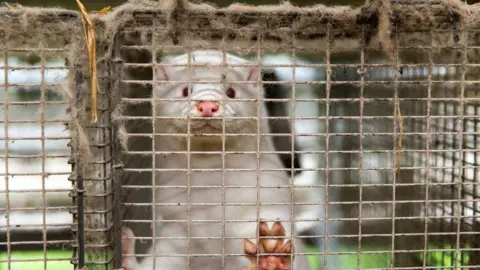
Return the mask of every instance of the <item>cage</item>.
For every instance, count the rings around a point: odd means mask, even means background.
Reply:
[[[3,150],[2,246],[1,269],[14,269],[21,266],[46,268],[107,269],[129,268],[125,263],[140,262],[138,269],[244,269],[258,269],[265,256],[244,246],[245,237],[257,244],[260,238],[279,237],[260,223],[261,218],[273,222],[276,212],[294,248],[273,258],[298,269],[479,269],[480,239],[478,108],[478,6],[455,1],[369,1],[359,8],[316,6],[299,8],[286,3],[273,6],[251,6],[236,4],[223,8],[187,2],[135,0],[106,13],[81,13],[59,9],[41,9],[12,6],[0,9],[3,69]],[[197,118],[177,111],[204,90],[215,96],[220,89],[225,92],[215,110],[235,111],[234,117],[220,116],[220,128],[194,130]],[[38,250],[39,257],[23,259],[18,255],[20,250]],[[203,81],[194,76],[204,73],[215,78]],[[15,63],[33,56],[34,65]],[[53,252],[57,247],[73,254],[67,256]],[[220,136],[213,149],[209,137]],[[248,256],[256,264],[249,268]]]

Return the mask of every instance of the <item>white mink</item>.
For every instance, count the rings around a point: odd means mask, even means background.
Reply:
[[[171,171],[157,171],[155,200],[157,204],[156,215],[163,218],[162,224],[156,226],[156,241],[149,254],[156,253],[155,269],[172,270],[187,269],[187,257],[178,254],[190,254],[190,269],[223,269],[240,269],[248,265],[248,261],[243,255],[243,238],[255,239],[258,218],[270,220],[280,219],[289,237],[291,229],[292,199],[289,176],[283,171],[260,171],[267,169],[284,169],[278,155],[262,153],[275,151],[271,137],[254,135],[260,133],[270,133],[267,119],[263,118],[259,120],[260,131],[258,130],[257,119],[224,119],[224,127],[221,119],[214,117],[266,117],[266,110],[262,101],[240,101],[236,99],[257,99],[263,97],[263,88],[257,83],[260,73],[259,67],[188,67],[189,55],[185,54],[163,62],[185,66],[156,67],[156,79],[171,82],[166,84],[157,83],[155,87],[156,106],[155,113],[157,117],[204,117],[200,119],[190,119],[190,143],[186,137],[168,136],[164,134],[188,134],[188,119],[156,119],[155,132],[164,136],[155,136],[155,151],[170,152],[182,151],[186,153],[156,154],[156,168]],[[223,63],[234,64],[249,64],[244,59],[217,51],[195,51],[190,54],[191,65],[208,64],[219,65]],[[140,263],[130,260],[127,267],[134,269],[153,269],[153,257],[147,257]],[[225,136],[224,150],[228,152],[250,151],[251,153],[225,154],[223,163],[222,153],[207,154],[213,151],[221,152],[223,148],[222,137],[223,128],[226,134],[249,134],[255,136]],[[309,269],[306,256],[295,256],[294,269]],[[294,252],[304,252],[303,242],[298,239],[294,241]],[[191,171],[189,177],[186,171],[172,171],[172,169],[187,169],[189,164],[191,169],[205,169],[205,171]],[[257,143],[260,147],[259,169],[257,172]],[[241,169],[250,171],[230,171],[222,172],[222,168],[229,169]],[[187,83],[177,83],[190,79],[193,83],[189,89]],[[301,209],[294,206],[293,210],[295,217]],[[249,81],[249,84],[232,83],[232,81]],[[256,188],[257,182],[261,186],[269,186],[274,188]],[[182,101],[166,101],[161,99],[182,99]],[[219,134],[215,136],[203,136],[199,134]],[[210,83],[197,83],[202,81],[217,81]],[[189,250],[187,236],[191,237]],[[188,149],[197,153],[186,154]],[[271,204],[257,206],[257,195],[259,204]],[[133,251],[133,246],[125,249]],[[216,255],[210,257],[204,254]],[[237,186],[251,186],[241,188]],[[188,210],[187,203],[191,205]],[[178,239],[165,239],[169,237]]]

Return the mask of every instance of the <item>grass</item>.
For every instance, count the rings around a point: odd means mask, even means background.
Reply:
[[[437,266],[439,270],[444,268],[442,266],[451,266],[451,267],[455,266],[455,261],[454,254],[455,246],[446,243],[443,247],[438,245],[429,245],[429,249],[434,250],[440,250],[444,249],[453,251],[429,251],[427,255],[427,259],[426,261],[427,265]],[[457,252],[457,258],[458,264],[456,268],[458,270],[462,269],[458,266],[461,266],[460,262],[464,261],[463,262],[467,265],[471,255],[467,252]],[[423,253],[419,255],[419,259],[423,261]],[[462,259],[462,255],[464,256]]]
[[[32,251],[12,252],[11,257],[12,260],[24,260],[22,261],[11,262],[11,270],[38,270],[42,269],[55,270],[61,270],[72,269],[73,267],[70,263],[70,259],[72,255],[72,251],[65,251],[53,250],[47,252],[47,259],[53,261],[47,261],[47,267],[45,268],[43,260],[44,260],[44,255],[42,251]],[[4,262],[0,264],[0,270],[8,270],[8,264]],[[0,260],[7,260],[7,253],[2,252],[4,253],[0,253]]]
[[[375,254],[370,253],[366,254],[360,254],[360,269],[377,268],[382,268],[389,267],[390,263],[390,255],[385,253],[379,254]],[[335,255],[340,257],[341,268],[357,268],[358,258],[357,254],[344,254],[340,255]],[[309,258],[311,269],[317,270],[318,269],[322,269],[323,265],[323,261],[320,256],[311,255]],[[388,247],[384,246],[364,246],[365,250],[372,251],[383,251],[388,250]],[[339,252],[357,252],[357,246],[354,245],[350,246],[345,246],[340,249]],[[323,251],[313,248],[308,248],[306,252],[315,252],[320,253]]]
[[[434,266],[438,267],[438,270],[443,269],[446,267],[455,267],[455,262],[454,258],[455,252],[447,250],[455,250],[454,246],[447,244],[443,246],[430,244],[427,248],[433,251],[429,251],[426,262],[428,266]],[[379,254],[374,254],[371,253],[367,254],[360,254],[360,269],[383,268],[388,268],[390,265],[390,254],[383,253]],[[355,269],[357,268],[358,258],[357,254],[336,255],[341,257],[341,268]],[[323,263],[321,256],[312,256],[314,255],[308,257],[313,270],[322,269]],[[455,270],[460,270],[462,265],[460,263],[463,254],[463,262],[467,264],[471,256],[466,252],[460,252],[457,254],[458,264]],[[390,250],[390,247],[384,246],[363,246],[364,250],[373,251],[371,252]],[[351,246],[344,246],[338,251],[343,252],[357,252],[357,246],[353,245]],[[321,253],[321,250],[309,248],[305,252],[312,253]],[[418,259],[423,262],[423,253],[418,254]]]

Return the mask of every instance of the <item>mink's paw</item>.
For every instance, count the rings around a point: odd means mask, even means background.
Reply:
[[[290,265],[291,265],[293,247],[290,240],[285,241],[285,229],[281,223],[277,220],[270,229],[265,221],[261,221],[259,225],[259,236],[261,237],[258,244],[256,244],[246,238],[244,241],[244,251],[247,255],[247,257],[253,264],[244,268],[244,270],[257,270],[257,264],[259,266],[258,270],[287,270],[291,269]],[[261,238],[265,236],[272,237],[277,237],[275,238]],[[258,258],[257,253],[261,253]],[[270,255],[265,253],[273,253]],[[258,264],[257,263],[257,259],[259,259]]]

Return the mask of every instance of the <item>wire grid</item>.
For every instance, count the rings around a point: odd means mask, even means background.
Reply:
[[[262,62],[261,56],[270,51],[289,53],[295,59],[304,52],[325,54],[325,61],[320,64],[305,66],[316,69],[327,77],[312,82],[296,81],[291,91],[298,93],[302,86],[309,85],[316,87],[314,97],[296,99],[293,108],[304,102],[316,103],[322,108],[319,116],[302,120],[319,120],[321,128],[316,134],[283,134],[294,140],[304,137],[318,137],[319,149],[297,151],[303,155],[321,155],[323,160],[317,168],[303,169],[303,173],[311,171],[318,172],[319,184],[306,186],[329,202],[309,203],[313,209],[322,209],[324,216],[317,221],[322,229],[318,235],[302,236],[297,238],[317,237],[323,240],[324,250],[308,253],[322,256],[327,252],[332,255],[329,260],[349,254],[390,254],[388,269],[436,268],[434,260],[441,253],[441,262],[452,261],[456,265],[446,264],[441,268],[478,267],[478,198],[476,124],[475,64],[475,33],[465,41],[464,37],[469,34],[452,30],[452,42],[444,44],[446,51],[460,52],[460,58],[444,58],[443,54],[432,56],[431,44],[395,44],[395,68],[399,73],[392,72],[392,63],[370,63],[369,57],[382,54],[378,48],[358,47],[358,56],[348,64],[337,60],[331,49],[336,48],[335,38],[342,35],[342,31],[323,21],[329,31],[326,46],[305,47],[298,44],[269,47],[262,43],[262,34],[248,49],[257,61]],[[111,169],[116,169],[118,179],[122,176],[118,169],[122,167],[118,152],[119,136],[110,131],[114,126],[110,119],[112,94],[102,89],[122,91],[123,101],[136,110],[131,119],[140,127],[130,139],[141,142],[135,150],[125,152],[125,177],[137,180],[134,185],[123,185],[126,190],[145,189],[153,198],[152,185],[154,179],[152,162],[137,156],[152,153],[152,126],[148,127],[150,96],[151,75],[139,81],[140,76],[123,80],[123,69],[128,69],[129,62],[138,63],[128,58],[128,52],[122,56],[126,63],[116,59],[116,65],[102,62],[99,68],[102,72],[99,100],[100,122],[88,128],[92,148],[97,150],[94,159],[82,164],[73,158],[74,173],[70,179],[76,187],[72,194],[76,204],[89,206],[76,208],[62,202],[62,206],[49,206],[49,194],[65,192],[72,188],[47,189],[47,181],[54,176],[65,176],[62,172],[47,172],[50,158],[66,158],[69,154],[45,154],[50,141],[69,141],[69,137],[42,136],[34,137],[9,136],[16,124],[40,124],[40,135],[47,133],[47,126],[66,122],[72,119],[46,120],[48,113],[41,111],[57,104],[50,101],[46,83],[38,83],[41,90],[35,101],[11,101],[9,86],[28,87],[35,84],[11,83],[8,67],[14,66],[7,56],[33,50],[3,47],[2,51],[4,58],[4,106],[5,180],[5,240],[8,258],[2,261],[10,268],[21,260],[12,259],[14,248],[41,245],[43,269],[50,258],[46,253],[47,244],[73,244],[77,252],[73,262],[82,269],[85,248],[92,248],[96,257],[88,258],[91,264],[109,267],[113,257],[108,248],[116,244],[117,262],[120,257],[119,240],[110,243],[113,195]],[[19,206],[11,201],[17,194],[32,193],[33,189],[19,192],[13,188],[17,182],[7,176],[17,177],[40,176],[41,202],[34,207]],[[49,210],[71,209],[80,230],[73,230],[79,240],[77,244],[60,236],[58,241],[48,241],[57,236],[50,228],[64,228],[71,221],[47,223]],[[28,107],[36,105],[40,107],[39,120],[10,120],[11,108],[18,105]],[[40,173],[12,172],[14,160],[23,157],[42,159]],[[13,224],[13,210],[21,212],[39,209],[41,204],[42,225],[36,226],[23,221]],[[16,231],[34,227],[41,228],[42,241],[15,241]],[[76,65],[77,106],[83,106],[80,101],[91,98],[81,88],[90,78]],[[40,154],[12,154],[21,141],[40,141]],[[439,63],[418,64],[421,58],[410,60],[413,64],[401,64],[400,60],[409,62],[409,53],[403,54],[402,50],[418,50],[416,57],[429,55],[430,59],[448,59]],[[123,221],[146,225],[145,238],[152,238],[149,230],[156,221],[142,211],[138,211],[137,216],[144,215],[146,219]],[[358,250],[354,252],[344,252],[337,248],[330,249],[330,244],[336,241],[347,243],[353,239]],[[453,80],[446,77],[434,79],[437,67],[457,68]],[[428,80],[415,79],[404,83],[402,74],[412,70],[424,73]],[[142,83],[141,91],[129,91],[111,83],[112,78],[125,84]],[[124,46],[122,50],[143,51],[147,58],[151,47],[139,42],[130,48]],[[124,206],[152,207],[152,199],[145,195],[142,202],[124,203]],[[383,242],[385,238],[389,247],[378,251],[368,249],[369,242]],[[223,46],[217,47],[237,52],[248,50],[244,45]],[[158,50],[169,53],[173,50],[185,52],[181,46],[163,46]],[[93,177],[82,177],[85,167],[100,172]],[[168,32],[157,31],[165,22],[160,19],[149,36]],[[56,49],[36,49],[35,53],[56,55]],[[401,174],[393,174],[400,157],[402,161]],[[369,73],[369,69],[388,77],[375,80],[375,72]],[[47,71],[46,63],[42,59],[38,69]],[[292,85],[291,81],[283,80],[272,84]],[[363,257],[358,256],[357,269],[362,267]],[[85,238],[84,234],[98,234],[96,239]],[[313,29],[301,29],[303,38]],[[245,33],[242,29],[234,29],[240,38]],[[156,61],[151,55],[144,68]],[[356,72],[342,78],[349,68]],[[345,231],[335,231],[339,222]],[[397,144],[400,137],[404,138],[402,148]],[[431,243],[445,244],[432,249]],[[24,237],[29,235],[22,231],[17,235]],[[188,34],[199,29],[186,29]],[[114,161],[110,151],[116,151]],[[403,131],[398,130],[403,120]],[[118,184],[114,193],[119,195]],[[321,223],[328,220],[328,227]]]
[[[0,200],[1,222],[1,241],[0,269],[14,269],[28,266],[43,269],[56,265],[65,267],[70,265],[71,255],[68,251],[74,243],[71,236],[72,221],[70,212],[75,210],[68,195],[72,192],[70,178],[71,169],[68,161],[71,157],[68,145],[71,136],[66,131],[66,124],[71,120],[67,113],[68,103],[62,95],[65,87],[61,85],[67,79],[68,69],[64,62],[65,49],[58,46],[32,48],[27,46],[11,46],[8,40],[2,40],[0,69],[2,73],[0,83],[2,88],[1,97],[2,112],[1,117],[1,137],[2,143],[1,173],[2,177],[0,191],[2,195]],[[25,257],[25,254],[32,254],[32,251],[39,251],[34,255]],[[68,253],[62,253],[65,249]]]
[[[296,149],[300,155],[318,155],[322,161],[317,168],[299,169],[304,173],[310,171],[318,172],[316,183],[305,187],[316,192],[317,202],[296,202],[324,212],[323,217],[316,220],[294,220],[315,223],[322,229],[317,235],[296,235],[297,239],[318,238],[323,241],[320,252],[295,253],[296,257],[308,255],[324,257],[328,251],[329,256],[320,267],[327,266],[328,260],[337,261],[352,255],[357,256],[357,266],[334,269],[364,269],[365,254],[381,254],[384,261],[372,267],[379,269],[475,269],[479,267],[478,256],[479,213],[478,162],[476,131],[477,126],[478,100],[473,76],[476,65],[467,60],[466,51],[478,49],[466,38],[469,34],[450,29],[455,43],[434,44],[432,39],[427,44],[401,44],[394,38],[394,60],[390,63],[379,48],[365,45],[365,40],[347,63],[331,50],[341,29],[335,29],[329,23],[325,46],[302,46],[301,40],[288,45],[268,46],[262,43],[261,34],[248,46],[224,42],[217,46],[199,46],[193,43],[158,45],[158,41],[168,39],[161,17],[142,15],[139,20],[121,32],[122,72],[119,79],[123,84],[122,102],[128,107],[121,118],[126,124],[129,139],[134,141],[125,155],[124,177],[128,180],[123,186],[126,193],[144,191],[143,195],[131,196],[121,204],[133,212],[123,220],[123,224],[132,228],[138,239],[150,241],[158,224],[154,213],[145,214],[153,204],[175,207],[177,203],[162,203],[153,190],[160,188],[180,189],[183,185],[162,187],[155,183],[155,160],[169,153],[153,152],[152,139],[157,136],[185,136],[185,134],[158,134],[154,132],[151,91],[152,73],[142,78],[131,76],[141,69],[149,69],[159,61],[155,52],[163,55],[183,53],[197,49],[219,49],[253,57],[253,63],[261,63],[263,54],[283,52],[291,55],[294,63],[298,56],[323,55],[324,61],[316,64],[297,65],[291,68],[313,68],[326,77],[312,81],[283,80],[261,84],[282,84],[291,87],[291,96],[304,85],[314,88],[311,97],[300,99],[278,99],[274,102],[287,102],[293,113],[298,104],[312,102],[321,107],[317,117],[302,117],[294,114],[285,116],[295,128],[295,121],[303,120],[318,121],[321,127],[319,132],[307,134],[274,134],[299,140],[303,137],[316,137],[320,150]],[[154,255],[147,251],[152,241],[137,242],[136,255],[138,259]],[[193,254],[155,255],[159,256],[240,256],[240,251],[230,254],[224,250],[219,254]],[[182,29],[189,37],[202,38],[202,29]],[[238,36],[248,36],[251,30],[229,29]],[[207,206],[212,204],[186,202],[177,206]],[[355,251],[342,251],[340,245],[355,245]],[[393,28],[393,36],[412,34]],[[446,30],[433,30],[421,34],[432,35]],[[165,222],[190,222],[190,219]],[[205,220],[204,223],[212,224],[219,221]],[[190,246],[195,237],[187,237]],[[380,249],[374,247],[377,243],[384,244]],[[277,170],[292,171],[289,167]],[[224,183],[218,188],[227,188]],[[237,136],[247,134],[227,134]]]
[[[412,88],[419,90],[418,97],[423,101],[405,105],[409,116],[424,116],[413,118],[405,123],[407,132],[411,132],[410,140],[406,138],[406,147],[415,151],[407,156],[411,159],[410,165],[413,170],[413,181],[401,181],[413,185],[417,197],[402,196],[407,200],[419,200],[416,204],[401,210],[402,217],[416,217],[419,229],[423,227],[423,236],[415,239],[415,235],[421,236],[403,224],[397,227],[399,232],[408,231],[412,237],[406,237],[399,244],[412,250],[418,249],[422,254],[418,256],[416,264],[420,263],[424,267],[430,265],[434,259],[439,259],[439,254],[432,249],[441,248],[441,262],[451,261],[449,266],[456,268],[467,265],[471,268],[478,267],[477,255],[478,229],[479,216],[478,199],[478,175],[475,171],[478,164],[476,160],[478,145],[476,141],[475,125],[478,114],[474,107],[477,102],[476,83],[472,73],[476,68],[474,64],[476,55],[470,46],[476,31],[459,33],[453,31],[452,36],[458,45],[451,48],[439,46],[432,41],[421,50],[424,54],[422,61],[428,69],[426,78],[413,80],[423,81],[423,88]],[[433,70],[439,67],[447,67],[445,76],[438,76]],[[455,58],[446,60],[441,58],[441,54],[455,54]],[[434,32],[424,34],[433,36]]]
[[[97,94],[97,106],[98,122],[90,123],[91,110],[89,106],[85,107],[85,100],[91,100],[91,92],[87,91],[85,85],[90,85],[90,74],[82,72],[82,68],[78,68],[75,81],[76,89],[75,105],[77,110],[86,110],[89,123],[84,130],[88,140],[91,153],[88,160],[75,158],[75,170],[73,175],[76,181],[80,201],[75,201],[79,205],[83,205],[83,209],[79,208],[77,217],[79,225],[73,231],[77,233],[78,243],[75,247],[76,257],[75,266],[79,268],[86,267],[94,269],[113,269],[114,259],[114,247],[116,243],[114,221],[116,217],[114,212],[116,193],[113,183],[113,177],[118,175],[119,165],[113,157],[119,155],[115,146],[116,136],[114,122],[112,118],[114,100],[113,89],[116,87],[111,77],[116,71],[116,66],[114,62],[100,59],[97,63],[99,87]],[[100,58],[111,53],[107,44],[97,41],[97,54]],[[79,151],[78,147],[74,148],[74,152]],[[82,217],[79,215],[83,212]]]
[[[476,154],[474,123],[477,113],[474,109],[475,95],[474,79],[466,79],[475,65],[468,65],[466,59],[468,48],[466,38],[461,37],[457,46],[435,44],[432,39],[421,47],[410,44],[395,44],[395,65],[381,72],[373,72],[372,85],[378,83],[382,92],[375,93],[375,89],[369,86],[362,90],[365,96],[360,99],[360,106],[363,110],[364,130],[362,138],[349,140],[350,149],[360,149],[360,159],[370,164],[362,168],[364,185],[360,186],[363,203],[375,203],[377,207],[371,206],[378,222],[386,217],[390,219],[390,226],[374,225],[377,236],[387,237],[391,234],[392,253],[395,254],[393,264],[398,267],[409,269],[442,267],[446,269],[460,267],[476,268],[478,264],[474,259],[479,250],[472,248],[478,240],[478,195],[474,162]],[[382,218],[382,204],[390,204],[392,209]],[[390,83],[385,77],[392,79],[394,85],[390,87],[380,85]],[[382,158],[394,161],[386,164],[377,161]],[[426,31],[425,37],[433,36],[436,32]],[[357,107],[352,107],[347,113],[356,113]],[[398,30],[394,35],[409,34]],[[354,177],[348,183],[358,183]],[[470,165],[460,164],[469,159]],[[368,123],[369,119],[375,120],[376,124]],[[347,197],[351,197],[351,193],[343,193]],[[394,151],[386,150],[393,145]],[[459,190],[470,190],[465,194]],[[458,181],[467,177],[466,182]],[[400,149],[399,140],[403,143]],[[470,251],[473,257],[467,256]],[[402,165],[399,170],[397,163]],[[396,69],[398,73],[390,72]],[[475,55],[470,54],[473,60]]]
[[[47,269],[56,268],[67,269],[73,266],[82,270],[86,265],[90,268],[110,269],[113,261],[113,200],[114,194],[112,180],[113,158],[113,125],[111,119],[112,98],[109,92],[112,88],[111,79],[114,65],[108,61],[98,61],[99,74],[98,111],[99,122],[89,125],[82,124],[86,115],[90,116],[91,108],[85,104],[92,99],[88,89],[91,77],[83,58],[77,55],[72,58],[72,50],[84,51],[84,42],[73,43],[71,37],[77,39],[82,32],[81,16],[74,12],[57,10],[33,13],[2,10],[1,17],[11,24],[10,29],[18,29],[14,36],[4,30],[7,23],[3,21],[0,68],[2,72],[0,83],[2,87],[2,145],[3,157],[0,207],[2,211],[0,269],[28,268]],[[93,156],[87,159],[82,155],[87,149],[78,149],[85,138]],[[105,55],[111,50],[100,41],[97,45],[97,56]],[[23,24],[15,19],[25,17],[38,20],[37,25]],[[39,32],[46,39],[38,40],[30,31]],[[46,28],[38,30],[36,25]],[[20,23],[29,29],[19,27]],[[58,28],[58,21],[63,27]],[[75,137],[70,134],[73,129]]]
[[[152,154],[152,156],[149,161],[149,165],[143,166],[141,168],[132,166],[132,162],[125,162],[126,166],[124,172],[128,179],[134,181],[123,186],[123,188],[127,190],[144,188],[145,189],[150,189],[151,198],[141,195],[140,199],[142,199],[146,202],[141,203],[135,202],[130,202],[133,196],[129,196],[130,200],[129,202],[125,203],[125,206],[142,207],[149,207],[152,203],[146,201],[153,200],[156,205],[170,205],[174,207],[178,205],[175,203],[162,202],[161,199],[155,200],[155,189],[151,189],[154,184],[157,189],[173,189],[172,192],[176,192],[175,189],[180,189],[185,187],[181,185],[168,186],[159,186],[155,177],[157,173],[162,171],[162,169],[156,168],[151,164],[155,164],[155,159],[162,158],[162,156],[169,155],[169,153],[157,151],[153,154],[151,149],[140,150],[136,148],[140,145],[137,139],[146,138],[148,146],[152,144],[152,133],[138,133],[138,129],[133,133],[136,128],[145,128],[152,117],[147,114],[152,114],[152,112],[144,111],[147,115],[137,116],[138,112],[141,107],[147,105],[152,102],[152,99],[146,95],[138,94],[138,89],[132,90],[130,88],[130,93],[124,91],[124,96],[122,100],[128,105],[136,108],[126,109],[122,110],[125,112],[133,112],[137,115],[129,115],[128,113],[124,113],[122,120],[126,121],[127,129],[132,128],[129,131],[129,139],[135,140],[135,143],[131,143],[129,150],[125,152],[126,158],[134,156],[132,159],[137,161],[143,157]],[[154,213],[152,219],[138,220],[125,219],[123,223],[130,227],[142,225],[141,223],[145,223],[150,226],[150,230],[154,232],[156,219]],[[224,256],[242,256],[242,254],[229,254],[223,245],[224,237],[214,237],[210,236],[199,237],[197,236],[192,239],[203,239],[222,240],[222,254],[208,254],[208,256],[222,256],[222,266],[225,263]],[[154,40],[162,40],[161,34],[158,33],[164,33],[158,29],[153,29],[141,34],[151,39],[152,44],[156,44]],[[146,51],[150,49],[148,45],[141,46],[140,44],[129,45],[122,45],[122,48],[125,55],[128,55],[129,50],[132,51],[142,50]],[[202,220],[193,221],[191,226],[190,224],[190,220],[187,220],[188,227],[188,231],[190,231],[190,227],[204,223],[213,224],[222,222],[223,233],[225,233],[225,221],[211,220]],[[216,205],[216,203],[212,204],[199,202],[193,203],[191,207],[190,205],[189,197],[187,203],[179,202],[178,206],[186,206],[189,208]],[[128,59],[123,65],[125,70],[141,67],[143,68],[151,65],[149,64],[128,63]],[[145,80],[141,81],[129,78],[121,81],[127,85],[130,84],[135,84],[140,82],[142,87],[151,83]],[[169,48],[173,51],[180,52],[184,51],[183,46],[173,46]],[[154,136],[186,136],[183,134],[163,134],[155,133]],[[153,53],[146,57],[146,61],[153,61],[155,64],[156,58],[151,56],[157,54]],[[236,186],[233,188],[244,189],[252,188],[253,186],[241,185],[235,185]],[[198,255],[182,254],[168,255],[170,256],[177,256],[175,255],[191,257],[202,256],[202,254]],[[166,237],[170,239],[181,239],[184,237]],[[149,177],[145,176],[153,171],[157,172]],[[195,187],[189,185],[189,194]],[[172,220],[167,222],[185,222],[181,220]],[[258,48],[251,48],[250,51],[253,52],[258,51]],[[124,37],[129,35],[128,30],[123,33]],[[232,134],[228,133],[227,136],[236,136],[240,134]],[[196,188],[211,188],[206,186],[198,186]],[[256,137],[260,137],[253,133],[252,141]],[[136,230],[141,233],[145,233],[146,230]],[[189,248],[192,245],[189,238],[188,243]],[[225,182],[222,180],[222,187],[225,187]],[[161,37],[154,38],[157,33],[160,36]],[[139,213],[142,211],[131,211],[134,213]],[[135,96],[135,98],[131,98],[132,92]],[[223,200],[225,200],[225,194],[222,194]],[[139,237],[139,239],[144,239],[149,237]],[[154,126],[150,122],[151,128],[154,129]],[[233,204],[230,205],[242,205],[241,203]],[[215,170],[218,171],[222,170],[222,167]],[[279,170],[292,170],[287,168]],[[206,169],[207,170],[199,170],[208,172],[210,170]],[[141,179],[152,179],[145,181]],[[158,119],[166,117],[156,117]],[[252,136],[252,134],[247,134],[247,136]],[[129,89],[128,87],[124,87],[124,89]],[[139,147],[145,148],[145,145]],[[230,169],[231,171],[235,171],[235,169]],[[140,174],[145,177],[139,177]],[[146,255],[147,254],[142,254],[141,257]],[[226,156],[227,153],[221,154]],[[164,47],[161,51],[165,51]],[[175,155],[179,153],[171,153]],[[190,212],[194,210],[186,210]],[[253,188],[254,188],[258,185],[254,185]],[[212,188],[219,188],[214,186]],[[153,113],[154,117],[155,118],[155,113]],[[135,33],[135,30],[131,32]],[[195,151],[191,151],[193,154]],[[216,154],[219,154],[217,150]],[[243,154],[241,151],[239,154]],[[225,217],[223,214],[223,220]],[[139,59],[134,60],[139,61]]]

